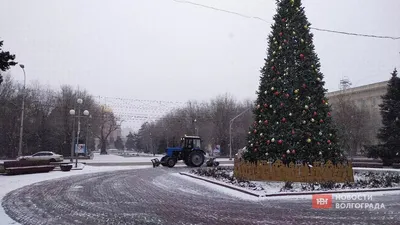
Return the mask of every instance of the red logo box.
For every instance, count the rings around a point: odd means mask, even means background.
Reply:
[[[317,209],[328,209],[332,208],[332,195],[330,194],[314,194],[312,197],[312,208]]]

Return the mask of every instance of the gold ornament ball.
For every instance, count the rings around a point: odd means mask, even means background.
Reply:
[[[299,92],[299,90],[297,89],[293,92],[296,94],[300,93]]]
[[[273,43],[276,45],[279,43],[276,41]]]
[[[293,35],[296,35],[296,33],[297,32],[293,31]]]
[[[308,105],[305,105],[304,109],[305,107],[305,109],[309,109]]]
[[[303,27],[306,29],[308,29],[308,26],[306,25]]]
[[[318,76],[317,81],[321,81],[321,80]]]
[[[311,139],[309,137],[307,140],[307,143],[311,143]]]
[[[301,43],[304,43],[305,42],[304,39],[301,39]]]
[[[282,48],[282,46],[279,46],[279,50],[283,49]]]

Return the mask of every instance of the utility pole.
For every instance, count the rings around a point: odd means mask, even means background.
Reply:
[[[23,70],[24,76],[23,92],[22,97],[22,102],[21,117],[20,130],[19,143],[18,156],[22,156],[22,145],[23,135],[24,117],[25,103],[26,81],[26,77],[25,68],[23,64],[20,64],[21,69]]]

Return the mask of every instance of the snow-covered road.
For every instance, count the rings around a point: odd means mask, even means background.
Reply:
[[[268,198],[263,200],[207,183],[182,177],[177,172],[187,171],[187,168],[157,168],[151,169],[129,170],[103,173],[89,174],[42,182],[21,188],[6,195],[2,205],[10,216],[22,224],[94,224],[98,225],[103,224],[328,224],[400,224],[400,216],[399,192],[385,193],[374,193],[373,203],[384,203],[387,208],[378,210],[342,209],[331,209],[319,210],[311,208],[311,196],[295,197],[280,197]],[[85,168],[84,172],[89,173]]]

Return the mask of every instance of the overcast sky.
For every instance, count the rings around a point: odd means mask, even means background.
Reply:
[[[260,21],[170,0],[0,0],[0,39],[4,40],[4,49],[16,54],[18,62],[25,64],[29,83],[36,80],[57,88],[64,83],[82,87],[95,95],[114,97],[142,99],[184,101],[191,99],[206,100],[227,91],[239,99],[254,98],[259,82],[259,70],[263,65],[267,47],[267,37],[270,32],[270,24]],[[313,30],[316,50],[320,58],[327,88],[331,91],[337,90],[340,79],[346,75],[357,86],[387,80],[394,67],[400,67],[400,40],[388,40],[341,35]],[[315,27],[343,31],[381,35],[400,36],[400,0],[302,0],[310,23]],[[272,21],[276,6],[274,0],[191,0],[191,1]],[[14,67],[11,72],[15,79],[21,80],[23,76],[21,69]]]

